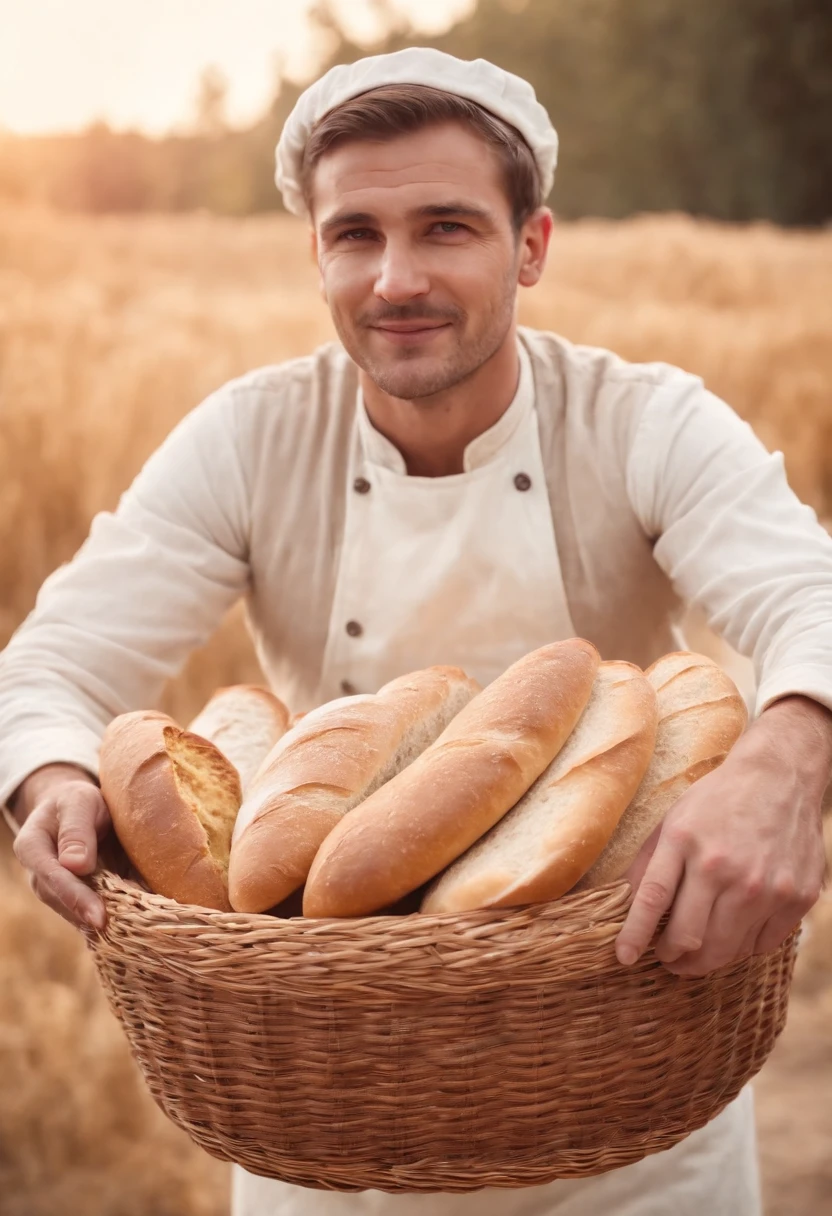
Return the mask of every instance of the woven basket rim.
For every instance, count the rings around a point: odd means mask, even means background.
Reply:
[[[172,924],[183,926],[189,924],[239,931],[273,930],[278,935],[328,938],[353,937],[370,929],[380,929],[394,935],[416,922],[421,926],[443,929],[464,928],[468,930],[525,923],[543,918],[559,929],[558,936],[569,936],[603,924],[623,922],[632,901],[632,888],[625,878],[587,891],[568,893],[558,899],[496,909],[481,908],[465,912],[424,913],[417,911],[404,914],[379,913],[358,917],[309,918],[302,916],[281,917],[270,913],[246,913],[208,908],[200,905],[181,903],[168,897],[151,892],[132,879],[124,877],[110,870],[97,869],[90,879],[93,889],[103,897],[127,895],[161,926],[167,916]]]
[[[133,880],[99,870],[92,883],[108,905],[108,923],[102,935],[88,932],[97,949],[116,954],[125,936],[142,938],[156,963],[167,970],[231,988],[279,973],[290,989],[321,982],[324,974],[353,978],[358,965],[368,984],[381,992],[403,974],[428,967],[437,980],[452,990],[475,979],[479,990],[561,983],[619,968],[613,945],[631,903],[630,883],[619,882],[550,902],[498,910],[480,909],[464,913],[377,915],[368,917],[315,919],[229,912],[183,904],[147,891]],[[661,966],[649,949],[636,966]]]

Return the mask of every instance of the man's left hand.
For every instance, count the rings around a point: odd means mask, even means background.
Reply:
[[[615,946],[619,962],[629,966],[648,948],[662,916],[671,909],[669,920],[655,947],[655,956],[677,976],[699,977],[751,954],[772,951],[780,945],[818,899],[824,882],[825,860],[820,808],[832,765],[832,712],[806,697],[790,696],[774,703],[748,728],[719,768],[693,785],[673,807],[626,873],[636,894]]]

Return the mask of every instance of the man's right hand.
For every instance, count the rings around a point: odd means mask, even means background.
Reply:
[[[30,775],[17,790],[10,807],[22,825],[14,843],[14,854],[29,873],[30,885],[38,898],[75,926],[102,930],[105,923],[104,903],[81,879],[95,870],[99,844],[110,828],[110,815],[103,797],[93,778],[81,768],[67,764],[46,765]]]

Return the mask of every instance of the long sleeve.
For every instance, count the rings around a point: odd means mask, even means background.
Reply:
[[[750,427],[692,377],[678,375],[658,390],[646,407],[630,450],[627,472],[628,494],[644,529],[655,541],[654,556],[683,600],[701,607],[711,627],[738,651],[753,660],[757,684],[756,713],[786,694],[804,694],[832,709],[832,539],[820,525],[813,510],[800,502],[787,483],[782,453],[769,454]]]
[[[120,712],[157,705],[166,680],[180,670],[190,652],[207,640],[233,602],[244,593],[248,581],[249,493],[234,426],[234,387],[226,386],[185,417],[148,461],[113,512],[99,513],[78,553],[44,582],[33,610],[0,656],[0,805],[33,770],[49,762],[72,762],[96,774],[100,738],[108,722]]]

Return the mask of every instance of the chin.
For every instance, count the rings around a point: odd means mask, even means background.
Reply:
[[[456,363],[451,364],[446,360],[423,357],[412,357],[384,363],[372,358],[365,360],[361,365],[366,373],[381,390],[390,396],[404,400],[414,400],[432,396],[447,390],[466,378],[469,372]]]

